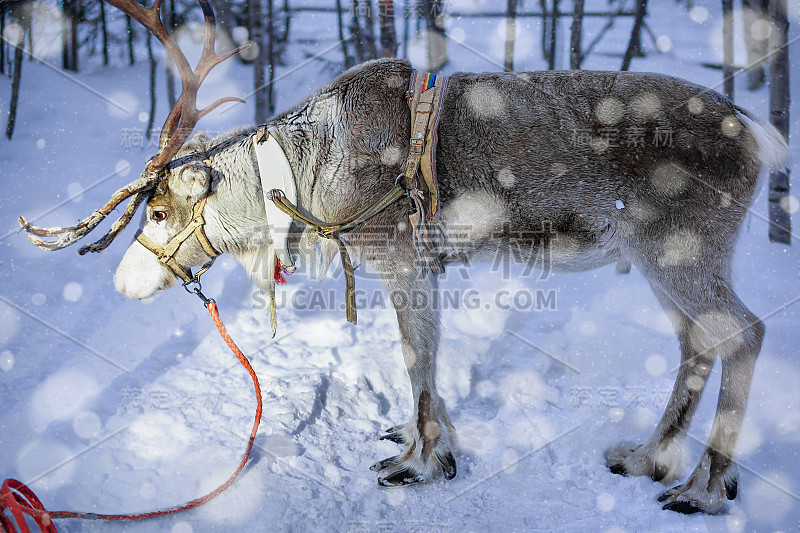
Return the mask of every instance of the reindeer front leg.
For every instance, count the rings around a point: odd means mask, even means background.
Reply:
[[[415,267],[393,265],[391,269],[385,270],[384,281],[397,314],[401,338],[402,352],[412,387],[413,415],[408,423],[390,429],[380,438],[391,440],[404,446],[403,452],[399,455],[377,462],[370,468],[379,474],[378,483],[383,486],[398,486],[430,480],[441,471],[448,480],[456,476],[456,464],[453,456],[455,431],[447,414],[444,403],[437,393],[435,383],[436,358],[439,336],[439,320],[437,307],[434,303],[435,280],[429,275],[421,277]]]

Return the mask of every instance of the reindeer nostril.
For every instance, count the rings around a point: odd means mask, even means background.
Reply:
[[[114,284],[115,290],[125,296],[130,298],[126,285],[122,276],[119,275],[119,271],[114,276]]]

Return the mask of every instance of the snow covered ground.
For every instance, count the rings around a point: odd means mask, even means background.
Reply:
[[[643,442],[659,417],[672,385],[680,352],[669,322],[637,270],[621,277],[610,267],[585,273],[507,278],[485,266],[449,270],[442,288],[463,304],[444,312],[438,380],[459,435],[458,475],[453,481],[389,490],[379,489],[369,465],[396,452],[396,444],[376,441],[382,430],[408,419],[412,409],[394,315],[375,280],[357,279],[363,299],[357,328],[344,321],[342,279],[328,279],[318,285],[296,275],[282,291],[278,336],[272,341],[264,301],[231,258],[223,258],[204,280],[205,293],[216,298],[233,337],[251,358],[262,383],[265,412],[250,464],[229,491],[198,510],[152,521],[128,523],[59,521],[63,531],[213,531],[250,530],[429,531],[534,530],[587,531],[797,531],[800,526],[800,357],[798,353],[800,236],[791,248],[766,241],[766,193],[761,193],[745,223],[735,261],[736,288],[743,301],[766,322],[767,331],[738,448],[740,496],[723,516],[685,515],[663,511],[655,499],[665,488],[649,480],[613,476],[604,465],[603,450],[622,440]],[[147,108],[147,65],[123,66],[120,59],[106,70],[92,64],[82,73],[69,77],[43,63],[25,62],[17,129],[13,141],[0,141],[3,190],[0,205],[0,474],[28,482],[50,510],[140,512],[185,502],[215,487],[235,468],[249,433],[254,400],[249,379],[218,337],[199,300],[175,288],[150,305],[128,300],[113,291],[112,274],[135,230],[131,227],[105,253],[81,258],[68,250],[44,253],[17,232],[19,214],[44,225],[67,225],[88,214],[123,183],[131,180],[155,149],[141,139]],[[717,1],[696,0],[692,12],[669,0],[651,1],[649,23],[662,52],[645,36],[646,59],[634,59],[632,69],[674,74],[719,90],[722,74],[701,64],[721,62],[721,17]],[[333,16],[307,13],[294,18],[286,64],[276,72],[279,110],[328,81],[336,72],[332,65],[309,57],[331,47],[321,58],[339,62]],[[448,19],[450,62],[446,70],[497,71],[502,63],[503,19]],[[720,369],[715,369],[687,440],[686,476],[698,458],[712,420]],[[250,71],[230,61],[211,76],[200,98],[250,94]],[[630,22],[620,22],[585,63],[585,68],[617,70]],[[516,70],[542,69],[537,19],[524,19],[517,47]],[[214,134],[251,120],[253,101],[212,114],[201,122],[201,128]],[[747,93],[745,76],[736,78],[736,102],[767,118],[767,88]],[[502,9],[487,2],[453,0],[452,11]],[[424,41],[412,40],[408,54],[414,65],[425,68]],[[793,43],[793,87],[800,87],[800,48]],[[56,48],[42,45],[38,52],[49,64],[60,62]],[[800,98],[794,89],[793,132],[800,131]],[[791,40],[800,37],[797,3],[793,3]],[[587,21],[586,43],[604,22]],[[5,110],[11,84],[2,82],[0,96]],[[161,119],[167,112],[160,92]],[[800,154],[797,134],[791,150]],[[536,294],[545,308],[535,310]]]

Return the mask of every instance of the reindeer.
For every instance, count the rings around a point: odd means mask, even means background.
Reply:
[[[439,330],[438,310],[431,304],[437,285],[437,268],[521,245],[532,250],[548,249],[548,268],[578,272],[616,262],[632,262],[646,279],[672,322],[680,343],[681,365],[665,412],[647,441],[640,446],[616,445],[605,453],[610,472],[670,483],[680,475],[680,449],[714,360],[721,359],[722,379],[716,413],[707,446],[688,480],[663,493],[664,510],[717,513],[737,494],[737,469],[732,457],[745,410],[754,367],[764,335],[764,324],[738,299],[731,282],[731,261],[738,230],[754,194],[761,166],[781,164],[788,147],[774,128],[709,89],[669,76],[627,72],[455,73],[443,92],[436,155],[440,208],[435,217],[423,216],[422,228],[434,235],[424,255],[408,218],[409,204],[401,198],[338,237],[360,260],[382,274],[387,291],[428,295],[421,305],[397,307],[402,352],[412,386],[413,416],[381,437],[400,443],[403,453],[372,465],[382,486],[397,486],[456,476],[455,430],[436,388],[435,372]],[[346,71],[319,92],[260,128],[239,129],[210,140],[201,135],[185,143],[198,119],[229,97],[199,112],[194,105],[197,89],[211,68],[237,51],[219,57],[214,51],[214,16],[206,0],[200,0],[207,23],[207,36],[200,63],[194,72],[158,18],[159,0],[147,10],[132,0],[109,0],[153,31],[176,61],[184,90],[163,127],[159,153],[147,163],[141,177],[116,192],[108,203],[71,228],[37,228],[20,219],[27,232],[56,240],[29,239],[47,249],[60,249],[82,238],[127,197],[129,206],[102,239],[78,252],[101,252],[129,222],[140,204],[146,201],[146,217],[138,236],[123,257],[114,277],[116,289],[126,296],[148,302],[181,279],[194,281],[191,269],[227,252],[236,259],[262,289],[271,290],[282,245],[267,211],[276,196],[263,189],[262,175],[288,168],[299,214],[315,220],[343,220],[372,204],[394,185],[410,151],[411,116],[406,98],[413,68],[399,59],[371,61]],[[337,248],[322,232],[294,223],[286,235],[292,251],[324,273]],[[278,143],[277,156],[266,163],[257,159],[254,146],[266,136]],[[622,143],[607,134],[611,131],[640,133],[642,142]],[[575,132],[585,132],[588,143],[575,143]]]

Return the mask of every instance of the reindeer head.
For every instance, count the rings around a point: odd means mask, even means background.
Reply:
[[[204,232],[204,207],[210,192],[211,173],[206,161],[201,161],[192,154],[187,157],[175,160],[168,168],[164,177],[157,183],[146,205],[145,220],[134,241],[126,252],[116,272],[114,279],[116,289],[127,297],[150,301],[163,290],[175,284],[178,277],[186,283],[193,278],[190,268],[211,262],[219,254],[210,243]]]
[[[150,8],[144,8],[134,0],[106,0],[140,22],[159,39],[175,62],[182,81],[182,93],[166,120],[161,132],[158,154],[149,160],[140,177],[116,192],[108,202],[75,226],[64,228],[42,228],[31,225],[20,216],[19,222],[27,232],[40,237],[55,237],[55,240],[47,241],[28,235],[30,241],[47,250],[61,249],[83,238],[123,201],[130,198],[126,210],[101,239],[78,250],[80,255],[104,250],[130,221],[141,203],[147,200],[146,221],[137,238],[126,253],[115,275],[115,287],[127,297],[150,300],[162,290],[174,284],[176,276],[188,281],[191,277],[189,268],[218,255],[202,232],[202,209],[210,190],[210,169],[206,163],[193,156],[190,149],[183,150],[190,155],[175,159],[198,120],[223,103],[243,100],[233,97],[223,98],[201,110],[196,109],[197,90],[212,68],[247,47],[241,47],[219,56],[214,52],[215,32],[215,17],[208,0],[199,0],[206,23],[206,35],[201,58],[193,70],[184,55],[161,21],[159,13],[161,0],[156,0]]]

